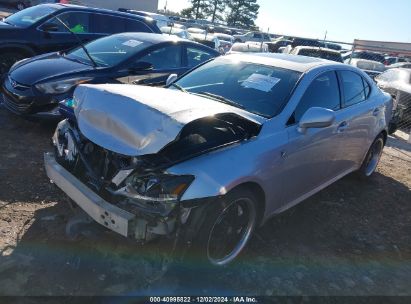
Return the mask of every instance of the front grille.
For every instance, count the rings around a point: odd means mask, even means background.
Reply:
[[[24,114],[28,112],[31,106],[31,103],[24,103],[20,104],[15,102],[5,94],[2,94],[3,100],[3,105],[9,110],[15,113],[20,114]]]

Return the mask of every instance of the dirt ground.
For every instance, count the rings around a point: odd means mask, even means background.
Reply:
[[[186,264],[163,271],[160,266],[158,252],[169,250],[160,244],[139,245],[103,230],[95,224],[86,229],[87,235],[72,241],[65,233],[66,224],[73,214],[65,195],[47,180],[43,167],[42,153],[49,150],[54,126],[25,121],[0,109],[0,295],[145,295],[152,294],[181,295],[185,294],[228,295],[411,295],[411,146],[404,141],[390,138],[377,173],[368,181],[358,181],[350,175],[292,209],[274,218],[259,230],[236,264],[217,270],[210,270],[197,265],[195,257],[188,257]]]

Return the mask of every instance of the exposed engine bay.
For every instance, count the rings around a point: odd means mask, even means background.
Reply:
[[[94,143],[83,135],[76,123],[68,120],[60,122],[53,137],[56,161],[76,178],[107,202],[136,216],[130,222],[127,235],[141,241],[148,241],[160,235],[169,235],[175,231],[177,226],[186,224],[191,209],[180,206],[180,199],[195,177],[190,175],[178,176],[167,174],[166,169],[177,163],[247,140],[258,135],[260,128],[259,124],[233,113],[221,113],[213,116],[197,119],[185,125],[177,137],[161,149],[158,153],[142,155],[134,157],[118,154],[102,147]],[[110,217],[102,213],[100,223],[111,229]]]

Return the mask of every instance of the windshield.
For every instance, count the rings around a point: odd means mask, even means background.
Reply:
[[[53,7],[45,5],[39,5],[37,6],[31,7],[15,13],[8,17],[4,19],[4,22],[15,26],[24,27],[28,27],[33,24],[39,20],[58,10]]]
[[[121,63],[135,55],[152,44],[137,40],[134,35],[121,34],[106,37],[93,41],[85,45],[86,48],[90,55],[99,67],[110,67],[115,66]],[[66,58],[88,63],[90,63],[90,60],[82,48],[79,47],[66,54]]]
[[[311,57],[315,57],[329,60],[339,62],[343,62],[343,60],[340,54],[332,52],[329,52],[321,50],[301,49],[298,53],[298,55],[308,56]]]
[[[207,98],[218,99],[222,102],[241,108],[258,115],[269,118],[278,115],[287,101],[301,74],[298,72],[281,68],[234,60],[229,60],[226,58],[218,58],[194,70],[176,82],[176,86],[169,88],[184,90],[188,93],[201,95]]]

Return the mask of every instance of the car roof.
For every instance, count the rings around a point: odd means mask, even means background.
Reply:
[[[129,17],[136,18],[134,19],[147,20],[142,16],[132,14],[125,12],[116,11],[108,9],[99,8],[91,7],[84,6],[71,4],[51,3],[46,3],[44,4],[39,4],[42,5],[52,7],[59,10],[75,10],[77,9],[83,11],[94,12],[107,13],[113,15]]]
[[[235,54],[224,56],[230,58],[237,60],[277,67],[292,70],[303,73],[316,67],[328,65],[342,65],[342,63],[333,62],[325,59],[310,57],[294,55],[287,54],[267,53],[254,53],[252,54],[247,53],[243,54]]]
[[[304,49],[318,51],[323,51],[340,55],[340,52],[336,50],[322,47],[318,47],[304,46],[297,46],[293,49],[299,50]]]

